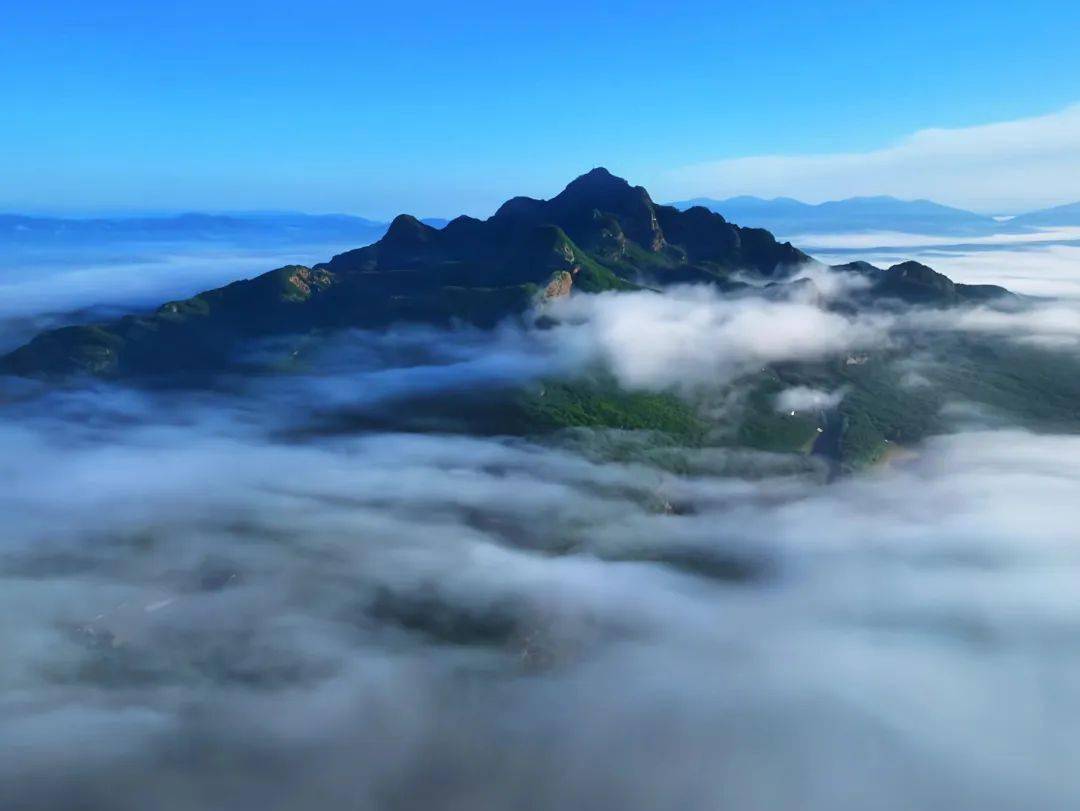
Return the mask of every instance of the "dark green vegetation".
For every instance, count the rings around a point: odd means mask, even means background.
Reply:
[[[672,394],[623,391],[612,382],[601,383],[579,381],[574,383],[550,382],[518,394],[513,403],[521,428],[534,431],[548,431],[571,427],[602,428],[655,431],[666,434],[685,444],[698,444],[705,440],[709,424],[697,415],[694,409],[687,401]]]
[[[778,364],[695,399],[671,394],[629,394],[583,382],[544,387],[551,401],[527,401],[527,419],[506,427],[525,433],[579,426],[648,430],[660,435],[653,443],[668,441],[679,445],[745,448],[781,454],[816,454],[834,461],[845,471],[879,462],[890,450],[913,446],[923,439],[967,425],[1017,428],[1069,434],[1080,430],[1080,359],[1073,353],[1020,344],[1008,339],[935,334],[900,336],[899,346],[888,351],[854,355],[819,362]],[[798,386],[845,393],[841,402],[833,409],[781,412],[776,408],[777,396],[786,389]]]
[[[780,364],[734,385],[743,391],[744,409],[734,416],[739,445],[777,452],[799,453],[811,450],[840,462],[844,468],[856,468],[879,461],[892,447],[912,445],[932,435],[946,432],[966,424],[1066,433],[1080,431],[1080,360],[1074,353],[1024,345],[1008,339],[934,333],[927,335],[900,335],[897,349],[816,363]],[[794,385],[845,393],[839,405],[825,413],[799,412],[793,417],[775,410],[775,395]]]
[[[813,455],[832,461],[838,470],[853,470],[879,461],[891,450],[913,446],[925,438],[967,426],[1013,427],[1070,434],[1080,428],[1080,361],[1073,353],[1053,351],[1004,339],[939,333],[898,335],[896,345],[887,350],[811,362],[781,363],[698,393],[626,391],[607,376],[585,376],[570,380],[550,380],[530,385],[396,401],[387,407],[334,416],[318,430],[334,432],[367,429],[557,438],[600,460],[639,461],[679,472],[689,472],[686,449],[744,449],[791,456],[793,461]],[[792,386],[844,393],[836,407],[790,411],[777,409],[777,397]],[[765,463],[758,459],[748,471]]]
[[[530,312],[538,301],[579,293],[638,290],[679,283],[709,284],[730,295],[813,294],[812,282],[791,283],[792,271],[811,259],[763,230],[736,226],[701,206],[683,210],[654,204],[645,191],[598,168],[574,181],[552,201],[512,198],[486,221],[461,216],[439,229],[406,215],[396,218],[382,240],[314,267],[289,266],[113,322],[48,331],[1,360],[4,371],[37,376],[83,374],[171,381],[180,376],[253,369],[241,352],[251,341],[276,336],[301,336],[280,353],[288,360],[294,347],[319,345],[321,336],[349,326],[377,329],[397,323],[470,324],[484,328]],[[693,393],[627,391],[596,370],[577,378],[397,400],[391,405],[332,416],[315,430],[373,427],[401,430],[523,435],[564,435],[575,428],[650,436],[651,447],[746,448],[783,454],[819,454],[848,468],[873,463],[893,445],[906,445],[947,428],[958,401],[1030,427],[1072,431],[1080,422],[1080,371],[1075,360],[1040,348],[946,334],[904,335],[890,350],[820,362],[775,364],[729,383]],[[922,264],[906,262],[884,270],[859,261],[834,269],[865,278],[846,298],[828,305],[839,312],[890,311],[902,306],[945,307],[969,304],[1019,305],[1020,301],[1001,288],[958,284]],[[794,385],[845,394],[839,405],[826,411],[778,412],[777,395]],[[289,370],[281,358],[255,366],[260,372]]]

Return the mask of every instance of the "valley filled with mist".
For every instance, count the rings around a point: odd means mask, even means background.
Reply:
[[[900,244],[856,234],[821,235],[800,246],[813,256],[779,279],[736,268],[719,282],[651,279],[578,290],[604,276],[571,243],[572,289],[534,295],[525,310],[479,324],[456,318],[249,336],[235,346],[228,366],[190,377],[24,374],[0,376],[0,643],[0,776],[8,809],[560,808],[681,809],[1065,809],[1078,803],[1076,722],[1080,722],[1080,612],[1074,592],[1080,569],[1080,249],[1069,232],[1054,236],[960,242],[911,235]],[[172,255],[134,256],[113,246],[60,262],[7,257],[0,273],[2,352],[17,348],[42,329],[112,319],[282,265],[311,265],[353,246],[328,243],[239,250],[180,245]],[[1019,298],[868,301],[882,283],[855,260],[885,265],[916,259],[965,286],[1001,285]]]
[[[904,2],[415,2],[409,3],[42,0],[5,5],[0,31],[0,607],[0,811],[1077,811],[1080,806],[1080,307],[1080,2]]]

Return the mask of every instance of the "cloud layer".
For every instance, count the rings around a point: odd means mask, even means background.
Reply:
[[[810,360],[883,343],[885,323],[873,318],[852,318],[827,310],[818,303],[800,299],[772,300],[759,297],[724,297],[711,287],[672,288],[663,294],[649,292],[572,297],[552,310],[567,322],[555,331],[556,341],[584,353],[591,352],[608,365],[624,385],[634,388],[692,387],[726,382],[750,369],[781,360]]]
[[[378,430],[314,431],[328,413],[365,411],[465,393],[481,400],[504,385],[602,370],[635,389],[717,386],[770,362],[817,358],[887,345],[902,331],[958,331],[1016,338],[1080,337],[1080,321],[1067,301],[1015,312],[987,310],[844,315],[821,306],[850,287],[810,271],[823,296],[725,298],[708,289],[575,297],[551,307],[562,321],[548,329],[349,331],[308,361],[310,373],[222,383],[221,391],[160,391],[104,386],[46,390],[0,381],[0,729],[0,786],[17,786],[19,811],[158,811],[332,808],[427,809],[577,808],[837,811],[991,811],[1076,807],[1080,684],[1076,657],[1080,439],[1006,429],[962,432],[899,451],[875,470],[828,484],[823,464],[722,448],[658,447],[619,431],[579,431],[547,441]],[[819,409],[847,393],[797,387],[779,392],[778,407]],[[931,361],[919,356],[896,368],[923,387]]]
[[[826,487],[815,477],[777,476],[767,456],[738,463],[754,477],[731,476],[732,456],[722,451],[687,451],[682,475],[634,461],[598,463],[573,451],[510,440],[374,434],[299,444],[272,439],[277,419],[225,401],[154,399],[103,389],[74,402],[55,394],[49,409],[5,415],[0,441],[7,450],[0,501],[7,527],[0,548],[0,627],[6,655],[0,673],[0,782],[19,785],[19,808],[139,809],[336,807],[423,808],[683,807],[693,809],[1008,809],[1024,803],[1066,808],[1080,798],[1073,774],[1080,695],[1068,639],[1080,630],[1072,588],[1080,566],[1074,544],[1080,494],[1077,439],[1004,432],[939,439],[899,466]]]
[[[789,196],[813,202],[846,197],[887,194],[903,198],[927,198],[972,209],[997,212],[1020,211],[1076,201],[1079,194],[1074,179],[1080,176],[1080,105],[1074,105],[1044,116],[957,129],[928,129],[915,132],[895,144],[870,152],[788,156],[780,155],[735,158],[680,168],[669,173],[663,188],[673,199],[702,196],[718,197],[749,194],[767,197]]]

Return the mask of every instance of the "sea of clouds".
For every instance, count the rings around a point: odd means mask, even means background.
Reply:
[[[842,281],[822,295],[726,298],[704,289],[573,298],[550,306],[559,323],[550,329],[348,332],[304,374],[222,382],[216,389],[177,391],[102,384],[55,387],[4,379],[0,393],[0,806],[13,809],[374,808],[399,809],[908,809],[1068,809],[1079,803],[1080,715],[1080,545],[1080,438],[979,426],[908,449],[874,470],[832,481],[815,464],[794,467],[771,455],[719,449],[648,449],[626,434],[570,435],[555,441],[387,431],[311,432],[323,416],[602,370],[634,389],[714,386],[767,363],[840,355],[886,346],[903,330],[989,331],[1019,340],[1079,335],[1071,302],[1059,299],[1019,312],[844,314],[821,306],[847,289]],[[846,393],[795,388],[781,394],[777,408],[827,408]]]

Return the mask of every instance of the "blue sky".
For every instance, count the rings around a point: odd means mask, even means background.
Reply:
[[[0,30],[0,178],[0,210],[89,213],[94,211],[282,208],[389,216],[402,209],[425,215],[485,214],[511,193],[549,196],[580,172],[600,163],[651,188],[659,199],[702,193],[779,193],[787,188],[775,167],[725,163],[754,156],[875,155],[927,128],[961,129],[1055,114],[1080,100],[1080,10],[1075,2],[843,2],[505,3],[184,2],[43,2],[10,6]],[[1065,200],[1069,189],[1052,184],[1063,167],[1054,166],[1019,192],[965,189],[962,177],[943,190],[935,187],[928,167],[926,195],[989,209]],[[789,192],[809,199],[864,193],[853,170],[809,181],[795,171]],[[914,171],[909,168],[878,180],[882,193]]]

